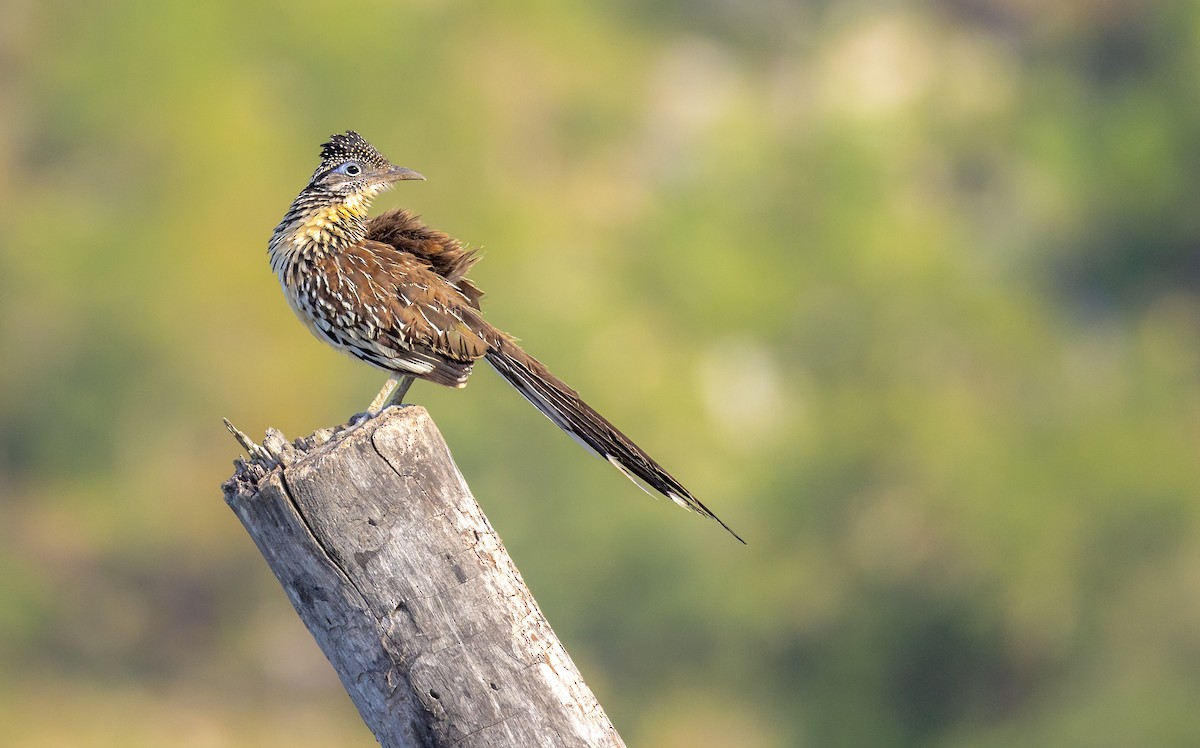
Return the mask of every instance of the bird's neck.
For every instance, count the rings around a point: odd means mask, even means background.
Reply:
[[[272,267],[279,273],[299,259],[336,253],[363,240],[367,231],[366,226],[371,196],[356,195],[332,197],[302,193],[292,205],[273,233],[269,246]]]

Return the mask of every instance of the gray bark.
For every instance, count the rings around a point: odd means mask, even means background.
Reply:
[[[289,443],[277,432],[270,432],[260,447],[229,425],[250,455],[224,486],[225,499],[245,526],[379,742],[386,747],[503,746],[623,746],[622,741],[550,627],[453,462],[445,443],[424,408],[390,408],[362,425]]]

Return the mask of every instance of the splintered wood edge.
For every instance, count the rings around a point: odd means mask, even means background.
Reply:
[[[349,423],[330,428],[321,428],[304,437],[289,441],[283,433],[272,427],[267,428],[261,444],[257,443],[248,435],[235,426],[228,418],[222,418],[224,425],[246,454],[250,463],[256,463],[267,472],[280,465],[286,467],[298,461],[316,449],[332,441],[343,439],[356,429],[366,426],[378,418],[381,426],[383,420],[395,414],[384,413],[367,420],[357,423]],[[245,460],[237,466],[241,468],[245,466]]]

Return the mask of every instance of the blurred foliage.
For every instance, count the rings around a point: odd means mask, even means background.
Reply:
[[[395,160],[430,177],[384,197],[488,252],[475,277],[489,293],[488,314],[645,445],[751,542],[741,549],[714,526],[647,499],[607,466],[588,458],[485,370],[461,393],[416,386],[549,617],[630,745],[662,746],[1179,746],[1200,744],[1200,209],[1200,5],[1109,0],[862,3],[755,1],[359,4],[10,0],[0,6],[0,737],[7,746],[371,745],[371,738],[218,492],[236,451],[218,419],[299,435],[342,421],[368,401],[383,377],[325,349],[292,319],[265,261],[266,238],[315,165],[317,145],[331,132],[357,128]]]

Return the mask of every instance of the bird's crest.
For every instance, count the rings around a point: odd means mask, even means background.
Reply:
[[[328,141],[322,145],[321,156],[322,161],[314,174],[314,177],[349,160],[357,160],[374,167],[385,168],[390,165],[389,160],[359,134],[351,129],[344,133],[332,135]]]

